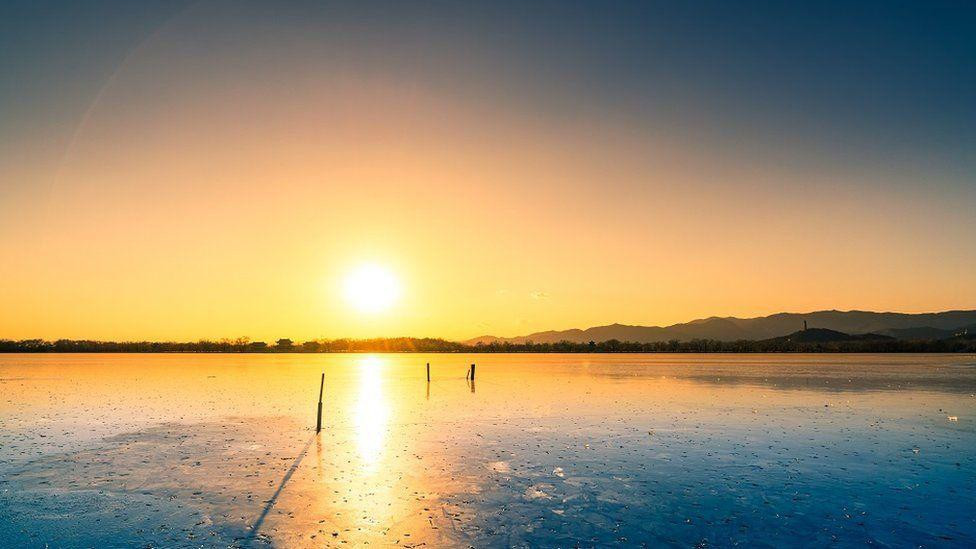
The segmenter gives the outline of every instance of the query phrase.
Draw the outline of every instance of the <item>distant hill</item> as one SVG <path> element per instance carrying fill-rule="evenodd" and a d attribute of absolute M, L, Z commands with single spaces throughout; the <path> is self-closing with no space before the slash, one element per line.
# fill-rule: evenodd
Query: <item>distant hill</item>
<path fill-rule="evenodd" d="M 491 336 L 483 336 L 463 342 L 469 344 L 498 342 L 523 343 L 530 341 L 537 343 L 556 343 L 562 341 L 582 343 L 614 340 L 645 343 L 675 340 L 688 341 L 695 339 L 708 339 L 722 341 L 753 340 L 766 340 L 793 333 L 803 328 L 806 320 L 808 328 L 821 328 L 847 334 L 878 334 L 900 339 L 947 339 L 968 329 L 970 333 L 976 332 L 976 310 L 961 310 L 916 314 L 883 312 L 827 310 L 808 313 L 781 313 L 757 318 L 712 317 L 664 327 L 614 324 L 583 329 L 539 332 L 523 336 L 507 338 Z"/>
<path fill-rule="evenodd" d="M 976 333 L 976 325 L 970 325 L 952 329 L 942 329 L 926 326 L 911 328 L 895 328 L 882 331 L 883 335 L 888 335 L 897 339 L 908 340 L 932 340 L 947 339 L 963 335 Z"/>
<path fill-rule="evenodd" d="M 837 331 L 823 328 L 810 328 L 805 330 L 801 330 L 785 336 L 770 339 L 765 341 L 772 342 L 803 343 L 823 343 L 857 341 L 875 341 L 896 340 L 892 337 L 873 333 L 852 335 Z"/>

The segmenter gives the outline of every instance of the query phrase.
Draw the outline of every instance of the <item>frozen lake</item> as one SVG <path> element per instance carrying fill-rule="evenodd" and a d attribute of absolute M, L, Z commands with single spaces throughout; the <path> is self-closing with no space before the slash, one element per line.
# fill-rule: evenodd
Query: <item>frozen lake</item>
<path fill-rule="evenodd" d="M 973 546 L 976 542 L 976 359 L 971 355 L 302 355 L 0 355 L 0 538 L 4 547 L 383 546 L 639 546 L 712 547 L 857 546 Z M 326 373 L 323 432 L 313 433 L 320 372 Z M 475 383 L 464 379 L 470 363 L 477 363 Z M 433 381 L 427 384 L 424 364 L 430 362 Z"/>

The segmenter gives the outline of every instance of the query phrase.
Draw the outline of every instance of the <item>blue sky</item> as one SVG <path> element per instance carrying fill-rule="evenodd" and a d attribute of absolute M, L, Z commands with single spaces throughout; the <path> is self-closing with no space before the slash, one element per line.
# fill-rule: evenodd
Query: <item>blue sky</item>
<path fill-rule="evenodd" d="M 971 274 L 976 265 L 976 6 L 971 3 L 829 2 L 195 2 L 4 2 L 0 10 L 0 244 L 7 252 L 0 302 L 21 315 L 0 329 L 21 335 L 137 336 L 270 335 L 275 321 L 292 337 L 332 335 L 512 335 L 530 331 L 611 323 L 666 324 L 714 314 L 743 316 L 834 307 L 914 311 L 976 307 Z M 325 273 L 349 268 L 357 257 L 400 265 L 407 298 L 424 310 L 359 325 L 327 308 L 302 310 L 304 296 Z M 266 291 L 267 308 L 242 309 L 235 296 Z M 200 334 L 215 309 L 231 333 Z M 281 271 L 243 274 L 248 254 Z M 100 304 L 99 327 L 85 331 L 91 303 Z M 194 319 L 185 331 L 166 331 L 181 317 Z M 582 263 L 580 250 L 599 251 L 599 262 Z M 139 285 L 153 280 L 160 294 L 153 298 Z M 168 249 L 165 263 L 150 251 Z M 68 282 L 65 264 L 80 272 Z"/>

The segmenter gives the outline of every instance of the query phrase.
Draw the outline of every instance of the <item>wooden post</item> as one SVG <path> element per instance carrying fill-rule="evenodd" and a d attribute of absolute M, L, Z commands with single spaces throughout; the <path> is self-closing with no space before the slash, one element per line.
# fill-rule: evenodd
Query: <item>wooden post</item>
<path fill-rule="evenodd" d="M 430 380 L 430 366 L 429 361 L 426 365 L 426 369 L 427 381 L 429 384 Z"/>
<path fill-rule="evenodd" d="M 471 368 L 470 373 L 471 371 L 471 375 L 470 377 L 471 381 L 474 381 L 475 377 L 475 364 L 471 364 Z"/>
<path fill-rule="evenodd" d="M 321 432 L 322 418 L 322 401 L 324 386 L 324 371 L 321 376 L 320 387 L 320 393 L 318 402 L 317 415 L 317 420 L 316 433 Z"/>

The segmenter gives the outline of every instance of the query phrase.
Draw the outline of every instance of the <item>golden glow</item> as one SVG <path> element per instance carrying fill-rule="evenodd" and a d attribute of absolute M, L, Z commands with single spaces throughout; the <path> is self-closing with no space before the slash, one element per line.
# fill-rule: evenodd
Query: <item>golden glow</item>
<path fill-rule="evenodd" d="M 364 467 L 367 471 L 373 470 L 383 454 L 389 421 L 389 402 L 384 394 L 382 374 L 386 366 L 378 356 L 370 355 L 360 359 L 358 371 L 359 375 L 358 396 L 355 407 L 353 421 L 357 448 Z"/>
<path fill-rule="evenodd" d="M 487 70 L 484 83 L 384 69 L 386 65 L 333 50 L 332 41 L 313 33 L 298 39 L 291 25 L 261 26 L 257 42 L 237 13 L 206 2 L 228 43 L 217 51 L 192 56 L 186 45 L 212 29 L 188 16 L 175 18 L 126 59 L 70 134 L 70 146 L 61 154 L 61 137 L 43 139 L 16 131 L 0 180 L 0 338 L 197 340 L 245 336 L 258 340 L 396 336 L 432 336 L 457 339 L 611 324 L 666 325 L 714 315 L 750 316 L 837 308 L 916 312 L 976 307 L 976 288 L 965 274 L 976 270 L 976 253 L 962 253 L 973 230 L 971 185 L 937 194 L 916 186 L 917 173 L 891 174 L 866 166 L 787 162 L 770 150 L 756 158 L 735 134 L 700 141 L 689 128 L 585 107 L 568 118 L 523 89 Z M 358 275 L 345 285 L 350 258 L 377 258 L 395 268 L 395 276 Z M 470 66 L 430 59 L 430 66 Z"/>
<path fill-rule="evenodd" d="M 392 272 L 379 265 L 373 264 L 366 264 L 358 267 L 347 275 L 344 285 L 344 294 L 347 301 L 353 308 L 363 313 L 378 313 L 389 309 L 400 296 L 400 287 L 399 282 Z"/>

